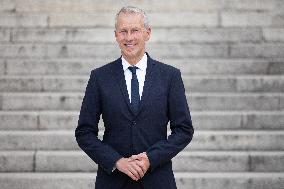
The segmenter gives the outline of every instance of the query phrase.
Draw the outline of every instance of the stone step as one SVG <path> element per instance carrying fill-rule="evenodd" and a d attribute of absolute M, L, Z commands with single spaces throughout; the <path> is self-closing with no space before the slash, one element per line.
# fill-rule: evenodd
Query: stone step
<path fill-rule="evenodd" d="M 238 94 L 234 93 L 222 94 L 218 93 L 214 94 L 207 93 L 204 97 L 202 93 L 200 94 L 196 94 L 186 95 L 189 103 L 189 107 L 194 111 L 196 110 L 200 111 L 226 110 L 243 111 L 250 110 L 283 110 L 284 104 L 284 95 L 283 97 L 281 92 L 281 94 L 267 94 L 263 93 L 259 94 L 250 93 L 244 94 L 242 93 Z"/>
<path fill-rule="evenodd" d="M 190 108 L 190 110 L 195 111 L 228 110 L 228 111 L 265 110 L 272 110 L 270 111 L 283 110 L 284 108 L 284 95 L 281 93 L 241 93 L 237 94 L 233 93 L 192 93 L 187 96 Z M 9 111 L 22 110 L 31 111 L 54 110 L 64 110 L 68 111 L 73 110 L 79 111 L 82 103 L 83 95 L 82 93 L 0 93 L 0 110 Z"/>
<path fill-rule="evenodd" d="M 283 5 L 281 6 L 282 11 L 278 12 L 273 12 L 275 13 L 269 12 L 248 11 L 240 11 L 242 12 L 236 11 L 223 11 L 220 16 L 221 22 L 221 26 L 224 27 L 255 27 L 257 26 L 264 27 L 283 26 L 284 22 L 284 19 L 279 15 L 283 15 Z"/>
<path fill-rule="evenodd" d="M 244 28 L 238 27 L 231 28 L 207 27 L 189 27 L 169 28 L 153 27 L 151 35 L 150 42 L 179 42 L 202 43 L 232 42 L 258 42 L 262 41 L 271 42 L 283 42 L 284 38 L 281 34 L 284 32 L 284 28 L 262 28 L 262 29 L 255 27 Z M 0 28 L 0 42 L 35 42 L 58 43 L 92 43 L 111 42 L 115 42 L 113 28 L 105 27 L 99 27 L 95 28 L 12 28 L 14 29 L 4 28 Z"/>
<path fill-rule="evenodd" d="M 256 150 L 275 151 L 284 150 L 284 146 L 282 145 L 284 142 L 284 130 L 270 131 L 256 131 L 258 130 L 245 131 L 239 130 L 241 131 L 196 131 L 193 140 L 191 144 L 187 146 L 186 150 L 251 150 Z M 64 131 L 0 131 L 0 150 L 74 150 L 79 148 L 75 140 L 74 131 L 69 131 Z M 99 138 L 102 138 L 102 132 L 99 133 Z"/>
<path fill-rule="evenodd" d="M 0 13 L 0 25 L 7 28 L 38 27 L 74 27 L 72 28 L 81 27 L 85 28 L 102 27 L 110 27 L 114 28 L 114 22 L 116 11 L 109 12 L 75 13 L 70 12 L 60 13 L 48 13 L 43 12 L 37 13 L 9 13 L 11 12 L 4 13 Z M 152 12 L 148 13 L 149 20 L 151 20 L 151 26 L 156 27 L 170 27 L 177 26 L 190 27 L 214 27 L 218 26 L 218 12 L 187 12 L 173 12 L 170 14 L 167 12 Z"/>
<path fill-rule="evenodd" d="M 204 151 L 197 152 L 180 152 L 173 160 L 173 170 L 176 172 L 284 172 L 284 151 L 266 152 L 245 152 L 227 151 L 223 152 L 219 151 Z M 0 172 L 93 172 L 97 170 L 97 166 L 83 151 L 0 151 Z"/>
<path fill-rule="evenodd" d="M 284 92 L 284 76 L 268 76 L 264 75 L 254 76 L 216 76 L 212 75 L 200 76 L 190 76 L 184 75 L 183 79 L 186 91 L 193 92 Z M 20 76 L 0 76 L 0 92 L 84 92 L 89 78 L 89 76 Z"/>
<path fill-rule="evenodd" d="M 170 12 L 161 12 L 157 11 L 149 12 L 148 15 L 151 26 L 156 27 L 215 27 L 219 26 L 226 27 L 246 27 L 250 26 L 257 27 L 282 27 L 284 24 L 284 20 L 281 16 L 283 13 L 283 7 L 278 12 L 272 11 L 273 12 L 260 11 L 237 11 L 223 10 L 219 12 L 217 11 L 190 11 Z M 59 27 L 85 27 L 89 28 L 100 27 L 110 27 L 114 28 L 114 20 L 116 11 L 108 12 L 94 12 L 90 13 L 82 12 L 32 12 L 19 13 L 14 10 L 11 12 L 0 12 L 0 25 L 7 28 L 16 27 Z"/>
<path fill-rule="evenodd" d="M 257 45 L 256 44 L 252 44 L 246 43 L 248 44 L 241 44 L 231 45 L 230 48 L 230 54 L 229 56 L 238 58 L 239 57 L 264 57 L 262 58 L 269 57 L 282 57 L 284 56 L 283 51 L 284 53 L 284 44 L 282 43 L 261 43 Z"/>
<path fill-rule="evenodd" d="M 7 28 L 1 28 L 0 31 L 0 42 L 9 42 L 10 40 L 10 38 L 12 30 Z"/>
<path fill-rule="evenodd" d="M 271 75 L 284 74 L 284 59 L 212 59 L 193 58 L 181 59 L 159 59 L 159 60 L 181 69 L 182 73 L 192 75 L 212 74 L 225 75 L 245 75 L 249 74 L 258 75 L 258 74 L 262 75 L 266 74 Z M 55 74 L 64 75 L 89 75 L 92 69 L 103 65 L 113 60 L 111 59 L 91 59 L 87 58 L 81 59 L 50 59 L 48 60 L 27 58 L 29 59 L 0 59 L 0 68 L 0 74 L 15 75 L 57 75 Z"/>
<path fill-rule="evenodd" d="M 195 125 L 195 130 L 255 130 L 259 129 L 266 130 L 272 130 L 283 129 L 284 123 L 284 111 L 236 111 L 226 112 L 222 111 L 202 112 L 193 111 L 191 114 L 194 127 Z M 29 111 L 31 112 L 19 111 L 0 111 L 0 121 L 1 125 L 0 130 L 73 130 L 76 128 L 79 116 L 79 112 L 75 111 L 45 111 L 37 112 Z M 103 122 L 102 119 L 99 123 L 99 128 L 103 130 Z"/>
<path fill-rule="evenodd" d="M 284 35 L 283 37 L 284 28 L 266 28 L 264 29 L 263 30 L 263 35 L 265 40 L 270 41 L 274 41 L 274 42 L 278 41 L 279 42 L 284 41 Z"/>
<path fill-rule="evenodd" d="M 196 189 L 218 189 L 222 188 L 239 189 L 281 189 L 284 183 L 284 173 L 250 173 L 246 172 L 232 173 L 223 172 L 225 173 L 175 173 L 176 182 L 179 189 L 187 189 L 193 187 Z M 47 189 L 62 188 L 63 185 L 65 189 L 93 189 L 95 186 L 95 181 L 96 173 L 82 173 L 77 173 L 0 173 L 0 180 L 2 189 L 33 189 L 40 188 Z"/>
<path fill-rule="evenodd" d="M 228 43 L 218 43 L 210 44 L 206 43 L 202 44 L 184 43 L 149 43 L 146 49 L 153 57 L 166 58 L 284 58 L 284 43 L 263 43 Z M 72 58 L 103 58 L 114 59 L 120 56 L 120 51 L 116 43 L 76 44 L 55 44 L 33 43 L 2 43 L 0 46 L 0 57 L 3 58 Z"/>
<path fill-rule="evenodd" d="M 3 42 L 0 46 L 0 57 L 5 58 L 16 58 L 14 57 L 23 58 L 79 58 L 105 58 L 114 59 L 120 56 L 120 51 L 118 45 L 114 43 L 88 44 L 62 44 L 26 43 L 20 43 L 10 44 L 12 43 L 5 44 Z M 229 47 L 227 43 L 221 44 L 205 44 L 173 43 L 150 43 L 147 48 L 147 51 L 154 56 L 158 57 L 167 58 L 174 58 L 207 57 L 220 58 L 225 57 L 229 57 Z M 281 45 L 272 45 L 277 52 L 281 51 L 282 47 Z M 272 53 L 271 50 L 268 52 L 264 54 Z M 252 53 L 249 57 L 253 57 Z M 241 58 L 241 55 L 236 55 Z M 283 57 L 280 54 L 279 57 Z"/>
<path fill-rule="evenodd" d="M 264 75 L 266 74 L 271 75 L 284 74 L 284 59 L 211 59 L 196 58 L 178 59 L 163 59 L 157 58 L 161 61 L 179 68 L 183 74 L 194 75 L 213 74 L 224 75 L 246 75 L 250 74 L 257 75 Z M 63 75 L 89 75 L 92 69 L 103 65 L 113 60 L 111 59 L 91 59 L 87 58 L 81 59 L 51 59 L 47 60 L 41 59 L 34 59 L 31 58 L 27 59 L 0 59 L 0 68 L 0 74 L 15 75 Z"/>
<path fill-rule="evenodd" d="M 158 1 L 146 0 L 134 0 L 130 3 L 150 12 L 155 11 L 163 12 L 174 11 L 215 11 L 224 9 L 229 10 L 255 10 L 270 11 L 279 9 L 281 4 L 281 0 L 274 0 L 266 1 L 268 0 L 247 1 L 233 0 L 229 1 L 207 0 L 198 1 L 192 0 L 179 0 L 178 3 L 167 0 L 162 3 Z M 130 2 L 124 0 L 119 2 L 114 0 L 103 1 L 95 0 L 90 1 L 88 0 L 80 0 L 82 1 L 70 0 L 61 1 L 51 0 L 47 1 L 41 0 L 29 0 L 28 2 L 16 1 L 0 1 L 0 11 L 13 11 L 21 13 L 30 12 L 57 12 L 61 13 L 68 12 L 82 12 L 86 13 L 103 12 L 114 12 L 118 11 L 121 7 L 126 5 Z"/>
<path fill-rule="evenodd" d="M 262 30 L 259 28 L 213 28 L 215 27 L 207 28 L 192 28 L 180 27 L 178 28 L 152 28 L 152 31 L 150 41 L 151 43 L 160 42 L 172 42 L 183 43 L 187 42 L 194 43 L 207 43 L 230 42 L 259 42 L 263 40 L 262 34 Z M 100 27 L 98 28 L 87 29 L 85 28 L 78 28 L 74 29 L 70 28 L 55 28 L 49 29 L 45 28 L 37 29 L 32 28 L 18 29 L 17 28 L 10 30 L 4 28 L 0 30 L 3 34 L 2 41 L 21 42 L 26 42 L 28 43 L 33 42 L 56 43 L 104 43 L 108 42 L 115 43 L 115 38 L 113 28 Z M 10 33 L 11 39 L 8 37 L 7 33 Z M 267 36 L 268 41 L 271 39 Z M 266 30 L 266 33 L 270 32 Z"/>

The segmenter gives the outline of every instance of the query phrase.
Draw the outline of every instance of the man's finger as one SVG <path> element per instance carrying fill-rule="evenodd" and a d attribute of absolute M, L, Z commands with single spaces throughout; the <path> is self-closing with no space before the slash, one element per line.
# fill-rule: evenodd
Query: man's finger
<path fill-rule="evenodd" d="M 142 168 L 138 165 L 138 161 L 133 162 L 134 164 L 133 163 L 133 168 L 136 170 L 139 175 L 140 179 L 141 178 L 144 176 L 144 172 L 143 168 Z"/>
<path fill-rule="evenodd" d="M 141 158 L 141 156 L 139 155 L 132 155 L 130 158 L 133 160 L 140 160 Z"/>
<path fill-rule="evenodd" d="M 147 168 L 147 167 L 144 162 L 145 161 L 137 161 L 137 165 L 142 169 L 144 174 L 146 173 L 148 169 Z"/>
<path fill-rule="evenodd" d="M 139 178 L 139 179 L 143 177 L 144 173 L 143 175 L 143 170 L 136 164 L 136 160 L 135 162 L 131 162 L 130 165 L 132 170 L 135 171 L 135 176 L 138 176 Z"/>
<path fill-rule="evenodd" d="M 131 157 L 127 158 L 128 162 L 131 162 L 137 160 L 134 158 Z"/>
<path fill-rule="evenodd" d="M 137 178 L 136 178 L 134 174 L 129 170 L 125 173 L 131 178 L 131 179 L 137 181 L 139 179 Z"/>
<path fill-rule="evenodd" d="M 133 175 L 135 179 L 133 180 L 139 180 L 140 178 L 140 176 L 138 172 L 135 168 L 131 167 L 130 166 L 129 170 Z"/>

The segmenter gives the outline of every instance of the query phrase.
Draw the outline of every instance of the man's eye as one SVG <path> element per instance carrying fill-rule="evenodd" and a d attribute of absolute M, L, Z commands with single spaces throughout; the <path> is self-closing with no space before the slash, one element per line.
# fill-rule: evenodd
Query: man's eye
<path fill-rule="evenodd" d="M 137 29 L 130 30 L 132 31 L 130 32 L 135 34 L 139 32 L 139 30 L 138 29 Z"/>

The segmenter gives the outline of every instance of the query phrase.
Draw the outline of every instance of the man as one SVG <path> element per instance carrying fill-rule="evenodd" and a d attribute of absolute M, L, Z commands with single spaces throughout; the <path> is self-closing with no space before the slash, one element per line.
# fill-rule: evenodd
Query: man
<path fill-rule="evenodd" d="M 96 189 L 175 189 L 176 185 L 172 169 L 171 159 L 179 153 L 191 140 L 194 132 L 188 107 L 180 71 L 175 68 L 152 59 L 145 51 L 145 44 L 150 39 L 151 31 L 146 14 L 140 9 L 133 7 L 124 7 L 117 13 L 115 27 L 115 36 L 120 48 L 122 56 L 113 62 L 92 71 L 82 104 L 78 125 L 75 132 L 76 139 L 79 145 L 83 150 L 98 166 L 96 181 Z M 105 129 L 103 140 L 98 139 L 98 123 L 102 114 Z M 167 125 L 170 120 L 171 133 L 167 138 Z"/>

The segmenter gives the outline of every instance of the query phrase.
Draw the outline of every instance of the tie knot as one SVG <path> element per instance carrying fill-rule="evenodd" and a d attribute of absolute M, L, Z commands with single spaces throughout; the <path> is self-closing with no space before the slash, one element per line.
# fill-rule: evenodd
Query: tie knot
<path fill-rule="evenodd" d="M 136 69 L 137 69 L 139 68 L 135 66 L 131 66 L 127 68 L 133 73 L 131 74 L 136 74 Z"/>

